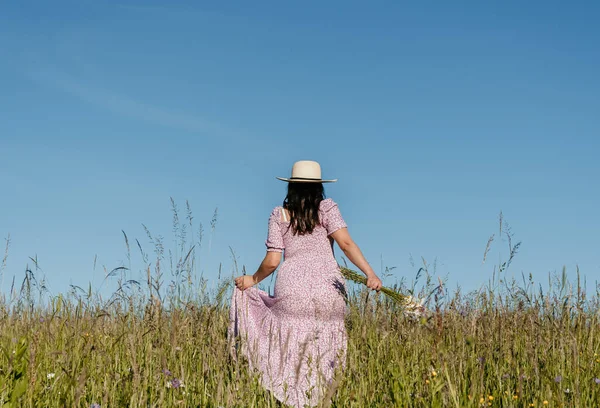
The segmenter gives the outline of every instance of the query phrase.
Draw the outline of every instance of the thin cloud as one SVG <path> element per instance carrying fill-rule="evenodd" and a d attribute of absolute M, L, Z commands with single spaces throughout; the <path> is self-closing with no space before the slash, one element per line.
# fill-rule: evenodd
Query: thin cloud
<path fill-rule="evenodd" d="M 162 107 L 146 103 L 109 89 L 99 87 L 51 69 L 37 69 L 29 72 L 31 78 L 39 82 L 53 86 L 86 102 L 103 108 L 117 114 L 176 129 L 197 133 L 216 133 L 221 136 L 226 135 L 232 135 L 233 131 L 224 128 L 220 125 L 197 116 L 171 111 Z"/>

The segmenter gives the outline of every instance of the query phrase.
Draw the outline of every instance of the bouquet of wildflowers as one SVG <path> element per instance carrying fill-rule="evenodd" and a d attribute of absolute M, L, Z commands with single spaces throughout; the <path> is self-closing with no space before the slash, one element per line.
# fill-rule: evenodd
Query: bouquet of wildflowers
<path fill-rule="evenodd" d="M 426 299 L 418 299 L 411 296 L 402 294 L 395 290 L 387 287 L 382 287 L 381 292 L 398 304 L 402 306 L 404 315 L 410 318 L 416 319 L 425 315 L 427 311 L 424 305 Z M 340 267 L 340 271 L 345 278 L 354 282 L 366 285 L 368 279 L 355 271 L 345 267 Z"/>

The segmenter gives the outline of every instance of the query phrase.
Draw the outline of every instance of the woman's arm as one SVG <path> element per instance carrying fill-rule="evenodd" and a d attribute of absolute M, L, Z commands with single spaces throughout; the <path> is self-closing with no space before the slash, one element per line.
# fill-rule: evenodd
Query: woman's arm
<path fill-rule="evenodd" d="M 257 284 L 270 275 L 276 270 L 280 263 L 282 255 L 281 252 L 268 251 L 265 256 L 258 269 L 253 276 L 254 284 Z"/>
<path fill-rule="evenodd" d="M 376 290 L 380 290 L 382 283 L 373 270 L 365 258 L 357 244 L 353 240 L 350 235 L 347 228 L 341 228 L 331 234 L 331 236 L 336 242 L 340 248 L 352 263 L 358 267 L 367 277 L 367 286 L 372 289 Z"/>
<path fill-rule="evenodd" d="M 268 251 L 265 256 L 258 269 L 252 276 L 248 275 L 245 275 L 235 278 L 235 284 L 240 290 L 244 290 L 260 282 L 270 275 L 276 270 L 280 263 L 281 259 L 281 252 Z"/>

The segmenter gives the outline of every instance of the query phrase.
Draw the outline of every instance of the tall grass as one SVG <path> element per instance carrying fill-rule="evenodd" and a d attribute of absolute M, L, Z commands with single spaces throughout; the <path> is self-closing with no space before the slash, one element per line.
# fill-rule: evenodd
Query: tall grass
<path fill-rule="evenodd" d="M 231 279 L 223 276 L 213 285 L 198 274 L 198 251 L 203 239 L 203 227 L 195 225 L 188 205 L 183 223 L 173 201 L 175 248 L 165 251 L 163 238 L 145 231 L 155 254 L 150 256 L 137 239 L 134 244 L 123 232 L 127 254 L 135 246 L 142 255 L 145 281 L 131 279 L 131 261 L 106 273 L 107 281 L 116 280 L 116 290 L 106 299 L 92 288 L 73 287 L 68 293 L 48 297 L 43 282 L 38 282 L 35 268 L 29 268 L 20 284 L 14 283 L 11 292 L 0 303 L 0 406 L 7 407 L 176 407 L 277 407 L 282 405 L 260 387 L 256 376 L 244 363 L 229 360 L 226 335 Z M 395 299 L 365 290 L 361 285 L 350 285 L 348 296 L 348 343 L 347 370 L 338 374 L 330 398 L 321 405 L 335 407 L 530 407 L 600 407 L 600 358 L 599 289 L 589 299 L 578 272 L 576 282 L 568 282 L 566 271 L 551 277 L 544 289 L 526 275 L 520 283 L 504 277 L 518 246 L 509 242 L 507 254 L 491 271 L 491 281 L 479 290 L 464 294 L 458 289 L 450 293 L 430 272 L 426 261 L 418 271 L 416 282 L 401 281 L 393 288 L 400 293 L 426 298 L 430 314 L 422 319 L 408 319 Z M 506 236 L 505 222 L 500 218 L 500 235 Z M 495 238 L 491 238 L 486 248 L 485 259 Z M 210 226 L 215 231 L 216 211 Z"/>

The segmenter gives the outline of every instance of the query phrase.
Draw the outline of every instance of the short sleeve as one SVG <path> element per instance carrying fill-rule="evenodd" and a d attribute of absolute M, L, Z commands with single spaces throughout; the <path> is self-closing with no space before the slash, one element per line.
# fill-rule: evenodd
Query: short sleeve
<path fill-rule="evenodd" d="M 331 199 L 326 199 L 321 202 L 320 208 L 321 212 L 321 223 L 325 228 L 328 235 L 329 235 L 342 228 L 346 228 L 347 226 L 341 214 L 337 204 Z"/>
<path fill-rule="evenodd" d="M 272 212 L 269 219 L 268 226 L 268 234 L 266 242 L 267 251 L 274 252 L 283 252 L 285 246 L 283 240 L 283 235 L 281 231 L 280 222 L 281 216 L 280 207 L 276 207 Z"/>

